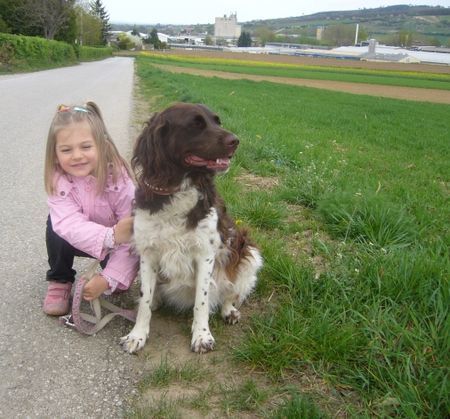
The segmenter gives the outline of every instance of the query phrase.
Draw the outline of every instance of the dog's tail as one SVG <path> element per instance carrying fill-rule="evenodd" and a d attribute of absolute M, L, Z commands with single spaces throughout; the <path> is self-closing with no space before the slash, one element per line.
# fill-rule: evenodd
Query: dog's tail
<path fill-rule="evenodd" d="M 236 276 L 240 263 L 245 259 L 253 258 L 252 249 L 256 248 L 255 244 L 251 240 L 247 229 L 235 227 L 234 234 L 230 239 L 229 248 L 231 252 L 229 262 L 226 268 L 227 273 L 230 278 L 234 278 Z"/>

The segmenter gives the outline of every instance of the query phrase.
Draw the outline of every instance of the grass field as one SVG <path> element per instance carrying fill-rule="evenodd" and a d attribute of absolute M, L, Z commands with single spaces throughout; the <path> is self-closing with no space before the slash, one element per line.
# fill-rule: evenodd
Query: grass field
<path fill-rule="evenodd" d="M 190 57 L 174 55 L 167 55 L 151 52 L 145 52 L 148 59 L 156 63 L 198 68 L 210 70 L 259 75 L 324 80 L 399 86 L 450 90 L 450 74 L 428 73 L 423 72 L 376 70 L 357 68 L 331 67 L 304 65 L 298 65 L 276 62 L 264 62 L 215 58 L 199 57 Z"/>
<path fill-rule="evenodd" d="M 245 319 L 247 333 L 233 349 L 234 356 L 246 366 L 268 374 L 274 387 L 287 389 L 280 403 L 268 403 L 267 391 L 251 382 L 244 384 L 230 400 L 224 395 L 224 403 L 243 397 L 252 404 L 233 408 L 258 417 L 333 417 L 337 413 L 328 407 L 326 398 L 338 393 L 343 400 L 339 416 L 380 417 L 446 417 L 450 411 L 449 362 L 450 344 L 449 301 L 449 204 L 450 106 L 385 99 L 261 82 L 235 81 L 163 72 L 152 67 L 155 58 L 137 57 L 137 72 L 142 92 L 155 111 L 175 101 L 204 102 L 220 115 L 224 126 L 238 135 L 241 141 L 231 172 L 219 179 L 219 188 L 237 222 L 249 226 L 264 255 L 265 263 L 254 299 L 260 302 L 251 319 Z M 331 390 L 322 394 L 301 388 L 302 377 L 309 374 L 319 377 Z"/>

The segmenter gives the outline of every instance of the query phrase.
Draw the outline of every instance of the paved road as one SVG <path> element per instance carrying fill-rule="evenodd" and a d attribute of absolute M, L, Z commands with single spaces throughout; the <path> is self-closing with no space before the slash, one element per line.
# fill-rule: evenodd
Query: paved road
<path fill-rule="evenodd" d="M 126 322 L 118 320 L 94 337 L 84 337 L 73 331 L 59 326 L 56 320 L 45 316 L 40 309 L 46 288 L 45 273 L 47 268 L 44 236 L 47 211 L 43 180 L 44 149 L 49 125 L 57 105 L 93 100 L 99 104 L 110 132 L 122 153 L 128 154 L 131 144 L 129 132 L 133 83 L 133 60 L 129 58 L 112 58 L 106 60 L 72 67 L 26 74 L 0 76 L 0 174 L 2 195 L 0 200 L 1 230 L 2 240 L 0 262 L 1 281 L 0 286 L 0 418 L 80 418 L 121 417 L 126 400 L 133 395 L 133 384 L 137 376 L 137 358 L 122 353 L 117 340 L 130 328 Z"/>

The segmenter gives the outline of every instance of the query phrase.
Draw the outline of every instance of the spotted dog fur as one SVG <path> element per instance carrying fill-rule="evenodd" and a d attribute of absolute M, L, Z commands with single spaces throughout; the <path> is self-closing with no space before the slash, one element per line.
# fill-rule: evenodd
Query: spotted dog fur
<path fill-rule="evenodd" d="M 213 350 L 215 342 L 209 328 L 209 313 L 220 308 L 225 323 L 234 324 L 240 320 L 239 307 L 254 288 L 262 261 L 259 251 L 251 242 L 246 231 L 237 228 L 233 219 L 227 214 L 225 206 L 214 185 L 214 175 L 228 170 L 230 162 L 239 142 L 235 135 L 221 127 L 219 117 L 203 105 L 179 103 L 155 115 L 150 119 L 137 141 L 131 162 L 137 178 L 136 207 L 134 234 L 135 246 L 141 257 L 141 293 L 136 324 L 129 334 L 120 340 L 125 351 L 132 353 L 141 350 L 149 336 L 151 313 L 162 303 L 168 304 L 180 310 L 193 309 L 191 349 L 199 354 Z"/>

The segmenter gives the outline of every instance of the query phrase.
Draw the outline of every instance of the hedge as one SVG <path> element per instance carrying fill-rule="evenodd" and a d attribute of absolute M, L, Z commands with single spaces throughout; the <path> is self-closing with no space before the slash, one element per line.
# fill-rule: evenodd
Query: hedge
<path fill-rule="evenodd" d="M 77 62 L 77 58 L 74 50 L 72 46 L 66 43 L 37 37 L 22 36 L 0 33 L 0 62 L 2 65 L 18 67 L 53 67 L 57 65 L 73 64 Z"/>
<path fill-rule="evenodd" d="M 112 56 L 113 49 L 108 47 L 103 47 L 99 48 L 83 46 L 73 46 L 64 42 L 49 40 L 43 38 L 15 35 L 0 33 L 0 71 L 19 70 L 42 69 L 75 64 L 79 61 L 88 61 L 100 59 Z"/>
<path fill-rule="evenodd" d="M 113 52 L 113 48 L 109 47 L 98 47 L 80 46 L 82 47 L 75 46 L 76 53 L 80 61 L 88 61 L 101 59 L 106 58 L 112 56 Z"/>

